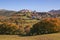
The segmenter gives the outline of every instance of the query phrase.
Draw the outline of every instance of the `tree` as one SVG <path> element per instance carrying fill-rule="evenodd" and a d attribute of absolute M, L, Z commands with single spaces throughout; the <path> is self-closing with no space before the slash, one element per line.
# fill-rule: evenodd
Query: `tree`
<path fill-rule="evenodd" d="M 1 24 L 0 25 L 0 34 L 20 34 L 20 31 L 18 27 L 17 26 L 17 25 L 10 23 L 12 24 L 7 23 L 3 23 Z"/>
<path fill-rule="evenodd" d="M 42 20 L 39 22 L 33 25 L 33 28 L 32 26 L 31 31 L 32 35 L 42 34 L 46 34 L 51 33 L 60 32 L 60 19 L 56 18 L 47 18 L 43 20 Z"/>

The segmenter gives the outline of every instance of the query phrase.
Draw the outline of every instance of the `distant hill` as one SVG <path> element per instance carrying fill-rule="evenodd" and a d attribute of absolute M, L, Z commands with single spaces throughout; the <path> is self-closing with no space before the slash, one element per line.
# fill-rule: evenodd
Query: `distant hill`
<path fill-rule="evenodd" d="M 54 14 L 60 14 L 60 10 L 53 10 L 49 11 L 49 13 Z"/>
<path fill-rule="evenodd" d="M 49 14 L 51 14 L 51 16 L 56 18 L 60 18 L 60 10 L 53 10 L 49 11 Z"/>
<path fill-rule="evenodd" d="M 24 19 L 39 19 L 43 18 L 54 17 L 54 18 L 59 16 L 60 18 L 60 10 L 53 10 L 46 12 L 42 12 L 32 11 L 27 9 L 23 9 L 19 11 L 14 11 L 10 10 L 0 9 L 0 16 L 11 16 L 18 17 L 22 17 Z"/>
<path fill-rule="evenodd" d="M 48 17 L 50 15 L 46 12 L 38 12 L 25 9 L 24 9 L 22 10 L 21 10 L 17 12 L 12 15 L 14 17 L 19 17 L 23 19 L 38 19 Z"/>
<path fill-rule="evenodd" d="M 5 10 L 6 9 L 1 9 L 0 12 L 0 16 L 9 16 L 15 13 L 15 11 Z"/>

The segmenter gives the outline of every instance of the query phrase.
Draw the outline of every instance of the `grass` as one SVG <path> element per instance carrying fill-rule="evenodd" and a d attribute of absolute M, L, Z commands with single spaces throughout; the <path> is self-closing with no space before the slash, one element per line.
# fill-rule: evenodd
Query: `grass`
<path fill-rule="evenodd" d="M 17 35 L 0 35 L 0 40 L 60 40 L 60 33 L 55 33 L 57 34 L 51 34 L 41 35 L 33 36 L 21 37 Z"/>

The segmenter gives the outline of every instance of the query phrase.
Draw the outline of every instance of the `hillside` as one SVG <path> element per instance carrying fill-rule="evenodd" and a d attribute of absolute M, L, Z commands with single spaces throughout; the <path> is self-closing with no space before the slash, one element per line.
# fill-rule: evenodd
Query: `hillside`
<path fill-rule="evenodd" d="M 2 9 L 0 9 L 0 16 L 9 16 L 15 13 L 15 11 L 8 10 Z"/>
<path fill-rule="evenodd" d="M 58 18 L 56 17 L 60 18 L 60 10 L 50 10 L 49 13 L 53 16 L 51 17 L 55 17 Z"/>
<path fill-rule="evenodd" d="M 49 11 L 50 13 L 55 14 L 60 14 L 60 10 L 53 10 Z"/>
<path fill-rule="evenodd" d="M 21 10 L 16 12 L 16 11 L 0 10 L 0 13 L 1 15 L 0 15 L 0 29 L 1 31 L 0 34 L 3 34 L 3 35 L 0 35 L 0 38 L 1 40 L 60 40 L 60 36 L 59 35 L 60 35 L 60 33 L 55 33 L 55 30 L 56 32 L 60 32 L 60 19 L 58 17 L 60 17 L 60 16 L 58 16 L 59 13 L 58 14 L 54 14 L 53 15 L 50 12 L 36 12 L 36 11 L 30 11 L 30 10 Z M 47 34 L 44 35 L 40 35 L 45 33 L 47 33 Z M 48 34 L 48 33 L 55 33 L 55 34 Z M 30 35 L 37 35 L 37 36 L 30 36 Z M 47 20 L 43 20 L 43 19 L 48 18 Z M 4 35 L 4 34 L 9 34 L 9 35 Z M 52 20 L 49 19 L 49 18 L 52 18 Z M 57 20 L 57 17 L 59 20 Z M 12 35 L 12 34 L 15 34 L 15 35 Z M 32 26 L 35 25 L 34 27 Z M 41 27 L 40 25 L 42 25 Z M 40 31 L 39 29 L 41 29 Z M 52 25 L 50 26 L 50 25 Z M 36 27 L 34 28 L 34 27 Z M 35 28 L 37 28 L 35 29 Z M 48 29 L 46 30 L 46 29 Z M 54 30 L 52 31 L 52 30 Z M 32 32 L 30 33 L 30 32 Z M 16 34 L 18 34 L 16 35 Z M 23 35 L 21 36 L 21 35 Z M 56 18 L 56 19 L 55 19 Z M 43 20 L 43 21 L 42 20 Z M 54 20 L 55 20 L 55 21 Z M 42 22 L 41 22 L 42 21 Z M 37 23 L 37 24 L 36 23 Z M 36 24 L 36 25 L 35 24 Z M 43 25 L 44 25 L 44 26 Z M 38 26 L 38 27 L 37 27 Z M 38 30 L 37 30 L 38 29 Z M 28 36 L 29 35 L 29 36 Z M 22 37 L 23 36 L 23 37 Z"/>
<path fill-rule="evenodd" d="M 57 18 L 55 17 L 60 17 L 60 10 L 53 10 L 46 12 L 42 12 L 32 11 L 27 9 L 23 9 L 19 11 L 14 11 L 10 10 L 0 9 L 0 16 L 10 16 L 11 18 L 11 16 L 24 19 L 39 19 L 52 17 Z"/>
<path fill-rule="evenodd" d="M 21 37 L 17 35 L 0 35 L 0 40 L 60 40 L 60 35 L 59 37 L 60 33 L 56 33 L 54 34 L 49 34 L 43 35 L 33 36 Z"/>

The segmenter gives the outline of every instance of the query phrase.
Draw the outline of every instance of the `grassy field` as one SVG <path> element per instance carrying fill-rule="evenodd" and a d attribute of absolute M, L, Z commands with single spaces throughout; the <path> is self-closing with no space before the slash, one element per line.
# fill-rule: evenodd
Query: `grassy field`
<path fill-rule="evenodd" d="M 60 33 L 55 33 L 57 34 L 49 34 L 43 35 L 33 36 L 21 37 L 17 35 L 0 35 L 0 40 L 60 40 Z"/>

